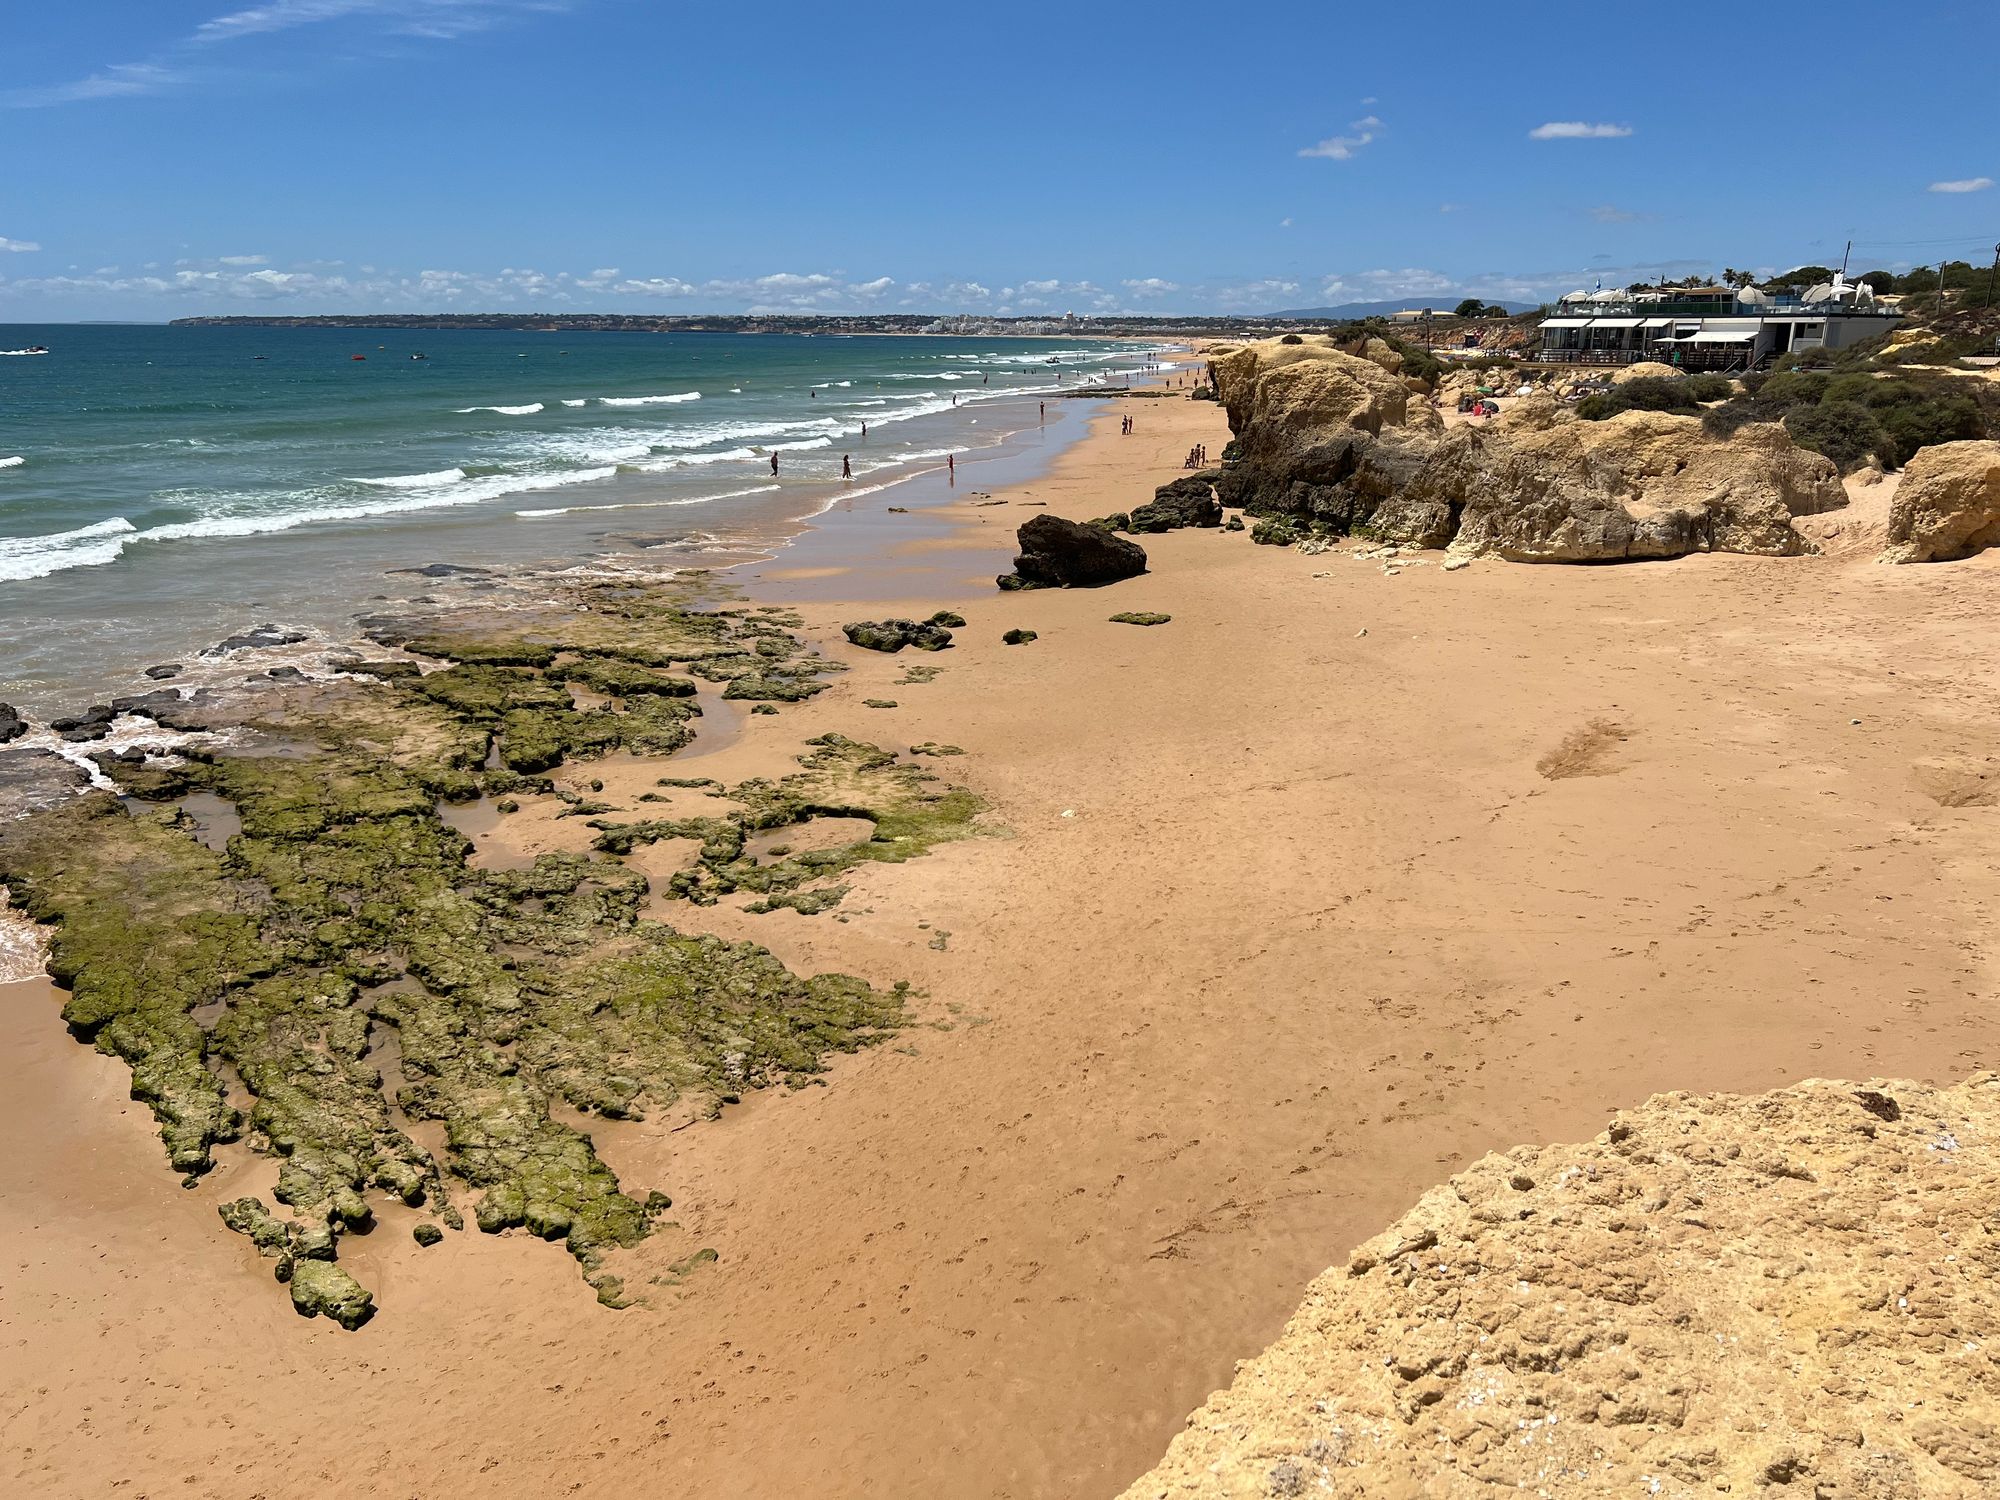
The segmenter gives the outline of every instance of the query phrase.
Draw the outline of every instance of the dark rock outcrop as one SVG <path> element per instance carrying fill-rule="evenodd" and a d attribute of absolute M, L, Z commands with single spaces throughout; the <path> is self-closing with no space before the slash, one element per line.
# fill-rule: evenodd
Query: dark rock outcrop
<path fill-rule="evenodd" d="M 243 649 L 262 649 L 305 642 L 309 637 L 303 632 L 283 628 L 267 623 L 227 637 L 201 654 L 210 656 L 219 655 Z"/>
<path fill-rule="evenodd" d="M 1215 471 L 1207 471 L 1177 479 L 1157 488 L 1154 500 L 1131 510 L 1125 528 L 1136 533 L 1155 533 L 1184 528 L 1219 528 L 1222 522 L 1222 508 L 1214 493 Z"/>
<path fill-rule="evenodd" d="M 1044 514 L 1031 518 L 1017 530 L 1021 552 L 1015 559 L 1015 572 L 996 580 L 1002 589 L 1057 587 L 1097 587 L 1145 572 L 1147 555 L 1139 545 L 1099 527 Z"/>
<path fill-rule="evenodd" d="M 923 622 L 901 619 L 856 622 L 843 625 L 843 633 L 850 643 L 871 650 L 894 653 L 908 647 L 929 651 L 944 650 L 952 645 L 952 632 L 934 618 Z"/>
<path fill-rule="evenodd" d="M 0 744 L 6 743 L 27 733 L 29 726 L 25 719 L 11 704 L 0 703 Z"/>

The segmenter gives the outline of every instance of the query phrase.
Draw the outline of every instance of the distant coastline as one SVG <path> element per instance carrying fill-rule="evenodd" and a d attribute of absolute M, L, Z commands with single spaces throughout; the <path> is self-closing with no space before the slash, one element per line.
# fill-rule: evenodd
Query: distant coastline
<path fill-rule="evenodd" d="M 838 335 L 910 335 L 1096 339 L 1117 338 L 1236 338 L 1336 320 L 1273 316 L 1247 317 L 999 317 L 923 314 L 817 315 L 752 314 L 660 315 L 588 313 L 528 313 L 335 314 L 307 316 L 251 315 L 204 315 L 175 319 L 166 326 L 419 330 L 461 329 L 536 332 L 613 332 Z"/>

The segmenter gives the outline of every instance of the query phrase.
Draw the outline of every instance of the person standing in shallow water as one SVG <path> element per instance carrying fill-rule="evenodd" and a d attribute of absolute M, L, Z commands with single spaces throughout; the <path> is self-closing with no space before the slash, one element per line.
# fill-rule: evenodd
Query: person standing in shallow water
<path fill-rule="evenodd" d="M 842 460 L 842 479 L 847 480 L 852 478 L 851 468 L 851 464 L 849 455 L 843 455 Z"/>
<path fill-rule="evenodd" d="M 770 455 L 770 464 L 771 474 L 775 476 L 779 471 L 779 464 L 777 452 L 773 451 Z"/>

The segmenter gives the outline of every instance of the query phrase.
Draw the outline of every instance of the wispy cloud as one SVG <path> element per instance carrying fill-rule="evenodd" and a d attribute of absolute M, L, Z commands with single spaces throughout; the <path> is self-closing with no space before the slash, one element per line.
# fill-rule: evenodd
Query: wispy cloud
<path fill-rule="evenodd" d="M 245 254 L 243 255 L 226 255 L 218 258 L 221 265 L 236 267 L 252 267 L 264 265 L 270 257 L 259 254 Z"/>
<path fill-rule="evenodd" d="M 444 41 L 484 30 L 521 15 L 565 12 L 572 0 L 272 0 L 202 21 L 180 41 L 148 61 L 110 65 L 82 78 L 56 84 L 24 87 L 0 93 L 0 105 L 12 108 L 34 108 L 158 93 L 189 82 L 195 75 L 191 62 L 223 44 L 351 19 L 365 21 L 378 33 Z"/>
<path fill-rule="evenodd" d="M 1588 210 L 1589 216 L 1596 222 L 1602 224 L 1627 224 L 1639 222 L 1651 216 L 1623 209 L 1608 204 L 1597 206 Z"/>
<path fill-rule="evenodd" d="M 1574 121 L 1545 123 L 1529 131 L 1529 138 L 1537 140 L 1572 139 L 1608 139 L 1630 137 L 1633 133 L 1632 127 L 1620 124 Z"/>
<path fill-rule="evenodd" d="M 1991 189 L 1996 184 L 1993 178 L 1982 176 L 1966 179 L 1936 181 L 1930 184 L 1928 190 L 1933 193 L 1959 194 L 1976 192 Z"/>
<path fill-rule="evenodd" d="M 1141 298 L 1149 298 L 1169 295 L 1181 290 L 1178 283 L 1155 277 L 1124 280 L 1121 284 L 1131 296 Z"/>
<path fill-rule="evenodd" d="M 0 93 L 0 104 L 13 108 L 35 108 L 156 93 L 183 81 L 186 76 L 184 70 L 156 62 L 112 65 L 79 79 L 57 84 L 13 89 Z"/>
<path fill-rule="evenodd" d="M 42 247 L 38 242 L 12 239 L 0 235 L 0 253 L 27 253 L 39 251 Z"/>
<path fill-rule="evenodd" d="M 1349 129 L 1355 134 L 1333 136 L 1298 150 L 1298 157 L 1338 160 L 1351 160 L 1358 151 L 1374 142 L 1381 131 L 1385 128 L 1383 122 L 1373 114 L 1350 123 Z"/>

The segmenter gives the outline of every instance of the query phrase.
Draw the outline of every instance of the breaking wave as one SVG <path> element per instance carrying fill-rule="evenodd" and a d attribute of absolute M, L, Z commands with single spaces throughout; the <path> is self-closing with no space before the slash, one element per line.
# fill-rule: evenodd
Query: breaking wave
<path fill-rule="evenodd" d="M 691 391 L 682 393 L 633 397 L 599 397 L 600 404 L 611 407 L 640 407 L 681 403 L 700 400 L 700 391 Z"/>

